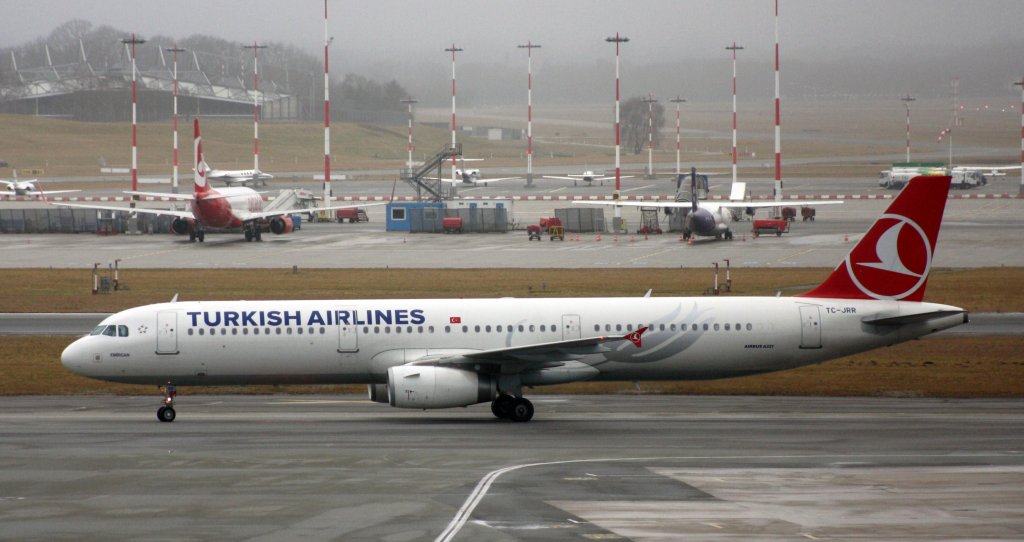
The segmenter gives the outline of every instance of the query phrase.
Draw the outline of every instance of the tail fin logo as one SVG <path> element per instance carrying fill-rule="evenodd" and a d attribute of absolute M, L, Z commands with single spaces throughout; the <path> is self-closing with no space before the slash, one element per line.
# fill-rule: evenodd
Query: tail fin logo
<path fill-rule="evenodd" d="M 638 349 L 642 347 L 642 340 L 641 338 L 645 331 L 649 328 L 645 326 L 640 328 L 633 332 L 625 336 L 625 338 L 635 345 Z"/>
<path fill-rule="evenodd" d="M 886 213 L 878 219 L 855 250 L 848 255 L 845 262 L 848 273 L 857 288 L 870 298 L 899 300 L 911 295 L 925 284 L 931 264 L 933 248 L 924 229 L 914 221 L 902 215 Z"/>

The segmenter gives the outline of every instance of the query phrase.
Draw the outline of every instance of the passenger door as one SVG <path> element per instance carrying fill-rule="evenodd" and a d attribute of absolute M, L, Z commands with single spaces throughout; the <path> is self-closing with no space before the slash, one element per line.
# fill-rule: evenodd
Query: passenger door
<path fill-rule="evenodd" d="M 820 309 L 818 306 L 800 306 L 801 328 L 801 349 L 815 349 L 822 348 L 821 339 L 821 332 Z"/>
<path fill-rule="evenodd" d="M 161 311 L 157 313 L 157 340 L 156 353 L 159 355 L 174 355 L 179 354 L 177 338 L 177 311 Z"/>

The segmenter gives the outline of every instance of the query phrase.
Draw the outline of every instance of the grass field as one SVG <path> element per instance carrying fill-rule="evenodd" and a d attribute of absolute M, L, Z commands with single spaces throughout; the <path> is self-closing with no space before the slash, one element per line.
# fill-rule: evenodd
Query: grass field
<path fill-rule="evenodd" d="M 663 269 L 631 270 L 472 270 L 354 269 L 291 270 L 126 270 L 121 276 L 128 289 L 109 295 L 92 295 L 89 270 L 5 270 L 5 282 L 13 286 L 0 291 L 0 312 L 111 312 L 138 305 L 169 300 L 177 292 L 181 299 L 370 298 L 548 296 L 617 296 L 642 295 L 650 287 L 656 296 L 700 295 L 712 279 L 689 270 Z M 639 393 L 812 395 L 884 395 L 954 397 L 1024 397 L 1024 339 L 1017 337 L 985 337 L 981 338 L 931 338 L 843 358 L 819 365 L 759 376 L 704 382 L 640 382 Z M 154 394 L 153 387 L 107 384 L 78 377 L 65 371 L 59 361 L 60 353 L 73 337 L 0 337 L 0 395 L 87 393 Z M 956 305 L 974 312 L 1015 312 L 1024 310 L 1024 290 L 1005 286 L 1024 284 L 1024 268 L 987 268 L 967 270 L 934 270 L 928 284 L 928 300 Z M 740 269 L 734 270 L 733 295 L 791 295 L 805 290 L 828 275 L 828 269 Z M 363 391 L 361 386 L 307 386 L 186 389 L 184 393 L 243 393 Z M 535 390 L 562 393 L 638 393 L 633 383 L 582 383 Z"/>
<path fill-rule="evenodd" d="M 903 153 L 905 124 L 903 105 L 897 100 L 868 100 L 785 102 L 783 136 L 785 177 L 839 176 L 875 179 L 879 170 L 888 167 L 888 160 L 864 158 Z M 0 116 L 0 157 L 21 169 L 42 169 L 41 179 L 63 176 L 98 176 L 100 166 L 123 167 L 130 166 L 130 126 L 126 123 L 92 123 L 4 114 Z M 608 170 L 614 161 L 611 109 L 604 105 L 577 106 L 538 104 L 534 111 L 535 167 L 588 164 L 593 170 Z M 359 169 L 399 169 L 405 165 L 407 138 L 405 125 L 385 126 L 337 122 L 332 125 L 332 163 L 336 172 Z M 983 112 L 965 111 L 965 124 L 957 129 L 954 158 L 957 163 L 1017 163 L 1019 116 L 994 110 Z M 265 121 L 261 126 L 261 168 L 272 173 L 322 170 L 323 124 Z M 683 125 L 683 161 L 719 161 L 726 167 L 730 156 L 729 130 L 731 113 L 727 103 L 687 103 Z M 740 103 L 739 147 L 743 175 L 770 176 L 774 117 L 767 101 Z M 208 119 L 203 125 L 204 147 L 209 163 L 225 169 L 246 168 L 252 161 L 252 124 L 245 120 Z M 141 123 L 138 128 L 140 175 L 169 176 L 171 171 L 171 120 Z M 930 152 L 945 157 L 946 146 L 936 143 L 936 136 L 948 123 L 948 103 L 942 100 L 922 100 L 916 103 L 913 152 Z M 525 140 L 495 141 L 462 136 L 466 156 L 488 159 L 482 167 L 525 166 Z M 525 128 L 524 110 L 519 106 L 459 110 L 463 125 Z M 422 160 L 450 142 L 449 130 L 417 123 L 414 129 L 415 158 Z M 667 119 L 661 147 L 655 150 L 655 162 L 675 162 L 674 119 Z M 179 133 L 184 175 L 191 170 L 191 127 L 184 121 Z M 416 122 L 447 122 L 450 112 L 445 108 L 420 110 Z M 626 149 L 622 155 L 624 169 L 635 171 L 646 165 L 646 152 L 635 154 Z M 805 157 L 831 157 L 831 161 L 808 164 L 785 164 L 785 160 Z M 978 154 L 978 149 L 1006 148 L 1005 155 Z M 1004 97 L 995 97 L 993 103 L 1017 103 Z M 1 178 L 10 177 L 9 169 L 0 169 Z M 69 188 L 56 183 L 50 189 Z M 284 186 L 286 177 L 274 182 Z"/>

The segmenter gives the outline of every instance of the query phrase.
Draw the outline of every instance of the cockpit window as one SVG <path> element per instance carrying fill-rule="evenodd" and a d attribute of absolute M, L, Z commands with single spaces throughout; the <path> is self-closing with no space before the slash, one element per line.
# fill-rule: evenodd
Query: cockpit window
<path fill-rule="evenodd" d="M 129 337 L 129 330 L 127 325 L 99 325 L 89 334 L 93 336 L 100 335 L 113 337 L 117 336 L 122 337 Z"/>

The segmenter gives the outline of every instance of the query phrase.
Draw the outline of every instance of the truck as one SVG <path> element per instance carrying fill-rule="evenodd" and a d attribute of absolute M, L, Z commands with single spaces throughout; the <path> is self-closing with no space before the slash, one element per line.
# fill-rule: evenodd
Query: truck
<path fill-rule="evenodd" d="M 444 217 L 442 220 L 442 229 L 445 234 L 454 233 L 463 233 L 463 219 L 460 217 Z"/>
<path fill-rule="evenodd" d="M 943 176 L 948 175 L 952 177 L 951 187 L 963 189 L 976 188 L 987 184 L 988 179 L 980 170 L 955 167 L 951 169 L 942 167 L 894 167 L 894 168 L 880 172 L 879 179 L 879 186 L 888 189 L 900 189 L 912 178 L 918 176 Z"/>
<path fill-rule="evenodd" d="M 361 222 L 368 222 L 369 220 L 365 210 L 358 208 L 351 207 L 351 208 L 336 209 L 336 221 L 343 224 L 346 220 L 350 223 Z"/>
<path fill-rule="evenodd" d="M 752 223 L 752 231 L 755 236 L 767 233 L 775 233 L 778 237 L 789 231 L 789 220 L 785 218 L 771 219 L 754 219 Z"/>

